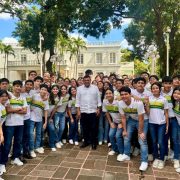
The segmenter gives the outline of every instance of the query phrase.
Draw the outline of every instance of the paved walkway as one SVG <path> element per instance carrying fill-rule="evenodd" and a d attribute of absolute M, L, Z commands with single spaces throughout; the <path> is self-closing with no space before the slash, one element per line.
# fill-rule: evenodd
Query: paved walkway
<path fill-rule="evenodd" d="M 48 149 L 45 150 L 45 154 L 41 155 L 34 159 L 28 161 L 28 163 L 21 167 L 14 166 L 8 165 L 7 169 L 7 173 L 3 176 L 5 180 L 58 180 L 62 179 L 85 180 L 171 180 L 180 180 L 180 175 L 176 173 L 170 161 L 166 162 L 166 167 L 162 170 L 153 169 L 150 162 L 147 172 L 141 174 L 138 169 L 140 164 L 139 159 L 141 157 L 132 158 L 130 162 L 121 163 L 116 161 L 116 156 L 107 156 L 108 148 L 105 146 L 98 146 L 98 149 L 95 151 L 90 150 L 90 146 L 82 150 L 77 147 L 67 144 L 61 149 L 56 152 L 52 152 Z"/>

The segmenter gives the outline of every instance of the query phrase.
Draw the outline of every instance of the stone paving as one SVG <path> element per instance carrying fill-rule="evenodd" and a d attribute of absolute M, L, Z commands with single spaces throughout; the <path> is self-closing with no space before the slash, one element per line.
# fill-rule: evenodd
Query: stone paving
<path fill-rule="evenodd" d="M 64 145 L 62 149 L 59 149 L 55 152 L 53 152 L 49 149 L 45 149 L 45 154 L 39 155 L 35 159 L 27 160 L 29 162 L 23 166 L 19 167 L 11 165 L 7 165 L 7 173 L 2 176 L 6 180 L 58 180 L 62 179 L 73 180 L 180 180 L 180 175 L 176 173 L 174 169 L 171 161 L 167 161 L 165 168 L 162 170 L 153 169 L 151 163 L 149 163 L 149 167 L 147 171 L 143 173 L 138 170 L 140 163 L 139 161 L 140 157 L 132 157 L 130 162 L 116 162 L 116 156 L 108 156 L 107 154 L 109 150 L 106 145 L 98 146 L 97 150 L 93 150 L 89 147 L 82 149 L 68 144 Z"/>

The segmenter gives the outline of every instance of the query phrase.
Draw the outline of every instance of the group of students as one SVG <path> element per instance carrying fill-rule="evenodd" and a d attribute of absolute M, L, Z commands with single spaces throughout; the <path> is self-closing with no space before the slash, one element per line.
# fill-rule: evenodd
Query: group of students
<path fill-rule="evenodd" d="M 175 168 L 180 173 L 180 165 L 179 161 L 180 157 L 180 74 L 173 77 L 167 76 L 163 77 L 161 83 L 156 75 L 150 75 L 145 71 L 139 77 L 132 79 L 125 75 L 120 78 L 114 74 L 106 76 L 102 73 L 98 74 L 92 82 L 91 86 L 97 86 L 99 90 L 99 94 L 102 103 L 101 110 L 97 117 L 98 118 L 97 131 L 97 144 L 101 145 L 104 143 L 110 145 L 111 149 L 107 155 L 113 155 L 117 154 L 117 161 L 123 161 L 130 160 L 130 156 L 133 148 L 134 150 L 133 155 L 141 153 L 141 161 L 140 170 L 145 171 L 148 167 L 148 159 L 153 161 L 153 167 L 163 169 L 170 150 Z M 79 86 L 83 86 L 83 78 L 74 79 L 64 78 L 56 79 L 56 75 L 45 72 L 42 78 L 34 70 L 29 73 L 29 79 L 24 82 L 17 80 L 12 83 L 12 92 L 9 91 L 9 80 L 5 78 L 0 79 L 0 171 L 0 175 L 6 172 L 5 166 L 8 160 L 10 152 L 12 153 L 11 159 L 11 163 L 19 166 L 23 165 L 22 155 L 25 158 L 36 158 L 36 153 L 44 154 L 44 138 L 47 133 L 49 146 L 53 152 L 62 147 L 66 140 L 71 144 L 79 145 L 80 137 L 83 139 L 83 131 L 81 125 L 81 120 L 77 117 L 76 97 Z M 91 76 L 91 70 L 86 76 Z"/>

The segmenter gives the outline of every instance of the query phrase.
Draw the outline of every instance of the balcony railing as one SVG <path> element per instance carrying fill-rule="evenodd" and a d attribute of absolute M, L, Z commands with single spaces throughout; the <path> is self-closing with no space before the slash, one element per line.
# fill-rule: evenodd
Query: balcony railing
<path fill-rule="evenodd" d="M 38 61 L 36 60 L 32 60 L 30 61 L 8 61 L 8 66 L 39 66 L 40 65 Z"/>

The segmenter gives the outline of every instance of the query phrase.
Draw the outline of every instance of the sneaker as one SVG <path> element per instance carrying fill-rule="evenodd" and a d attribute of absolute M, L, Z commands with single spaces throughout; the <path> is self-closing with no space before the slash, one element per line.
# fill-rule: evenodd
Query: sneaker
<path fill-rule="evenodd" d="M 157 168 L 159 163 L 159 161 L 160 160 L 156 159 L 153 161 L 153 165 L 151 165 L 155 168 Z"/>
<path fill-rule="evenodd" d="M 4 180 L 1 176 L 0 179 L 0 180 Z"/>
<path fill-rule="evenodd" d="M 174 160 L 174 168 L 176 169 L 180 167 L 180 165 L 179 160 L 175 159 Z"/>
<path fill-rule="evenodd" d="M 175 170 L 177 171 L 175 172 L 180 173 L 180 167 Z"/>
<path fill-rule="evenodd" d="M 117 159 L 117 161 L 121 161 L 120 160 L 123 155 L 124 154 L 118 154 Z"/>
<path fill-rule="evenodd" d="M 69 142 L 69 144 L 73 145 L 74 143 L 72 139 L 70 139 Z"/>
<path fill-rule="evenodd" d="M 12 166 L 13 165 L 22 166 L 23 164 L 22 160 L 21 162 L 19 158 L 15 158 L 15 159 L 11 161 Z"/>
<path fill-rule="evenodd" d="M 98 141 L 100 142 L 97 144 L 102 145 L 102 141 Z"/>
<path fill-rule="evenodd" d="M 66 144 L 66 139 L 64 139 L 62 140 L 63 144 Z"/>
<path fill-rule="evenodd" d="M 115 155 L 116 152 L 112 150 L 107 154 L 111 156 L 114 155 Z"/>
<path fill-rule="evenodd" d="M 104 140 L 104 143 L 107 144 L 107 140 Z"/>
<path fill-rule="evenodd" d="M 56 152 L 56 148 L 51 148 L 52 153 L 53 152 Z"/>
<path fill-rule="evenodd" d="M 141 164 L 139 168 L 140 171 L 146 171 L 148 167 L 148 163 L 146 162 L 141 162 Z"/>
<path fill-rule="evenodd" d="M 77 141 L 75 141 L 75 145 L 78 146 L 79 144 L 79 142 Z"/>
<path fill-rule="evenodd" d="M 168 156 L 164 156 L 164 162 L 168 160 Z"/>
<path fill-rule="evenodd" d="M 5 173 L 6 172 L 5 165 L 1 164 L 0 167 L 0 176 L 4 174 L 2 173 Z"/>
<path fill-rule="evenodd" d="M 151 161 L 152 163 L 153 159 L 153 155 L 152 154 L 148 154 L 148 161 Z"/>
<path fill-rule="evenodd" d="M 40 147 L 40 150 L 44 152 L 44 148 L 42 147 Z"/>
<path fill-rule="evenodd" d="M 62 146 L 63 146 L 63 144 L 60 140 L 58 143 Z"/>
<path fill-rule="evenodd" d="M 135 147 L 133 152 L 132 155 L 134 156 L 138 156 L 140 153 L 140 149 L 139 149 L 136 147 Z"/>
<path fill-rule="evenodd" d="M 44 151 L 40 148 L 38 148 L 34 150 L 36 151 L 36 152 L 40 154 L 44 154 Z"/>
<path fill-rule="evenodd" d="M 156 168 L 161 169 L 163 169 L 165 164 L 164 161 L 160 160 L 159 159 L 158 167 Z"/>
<path fill-rule="evenodd" d="M 33 150 L 32 152 L 31 150 L 30 155 L 32 158 L 36 158 L 36 154 Z"/>
<path fill-rule="evenodd" d="M 60 143 L 57 143 L 55 144 L 56 148 L 61 148 L 61 147 Z"/>
<path fill-rule="evenodd" d="M 169 154 L 169 159 L 173 159 L 174 157 L 174 152 L 171 148 Z"/>
<path fill-rule="evenodd" d="M 108 143 L 108 147 L 111 147 L 111 143 Z"/>
<path fill-rule="evenodd" d="M 120 161 L 129 161 L 130 159 L 130 157 L 128 155 L 124 154 L 119 158 L 117 159 Z"/>

